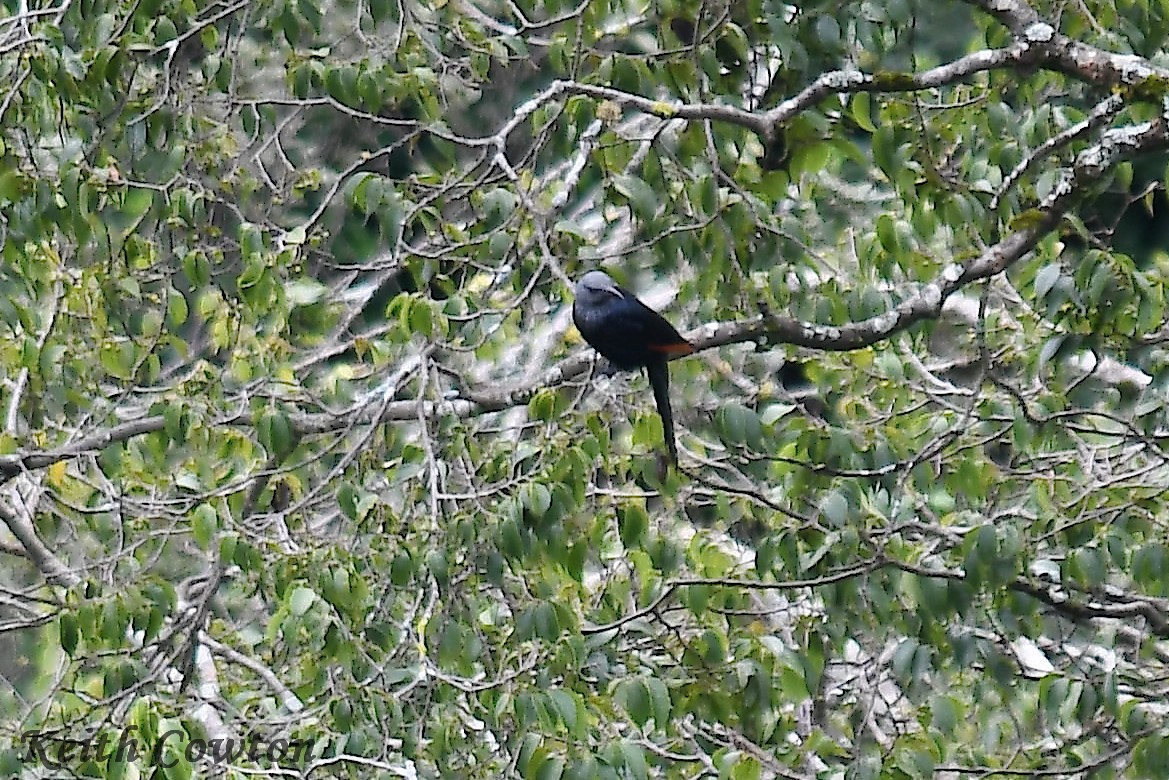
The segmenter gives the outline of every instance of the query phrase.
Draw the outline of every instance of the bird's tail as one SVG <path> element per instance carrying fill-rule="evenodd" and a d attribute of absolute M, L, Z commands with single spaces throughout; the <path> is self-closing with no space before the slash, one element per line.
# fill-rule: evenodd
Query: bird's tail
<path fill-rule="evenodd" d="M 665 443 L 671 463 L 677 464 L 677 450 L 674 432 L 672 412 L 669 395 L 669 379 L 668 364 L 664 361 L 650 361 L 646 366 L 648 376 L 662 424 Z"/>

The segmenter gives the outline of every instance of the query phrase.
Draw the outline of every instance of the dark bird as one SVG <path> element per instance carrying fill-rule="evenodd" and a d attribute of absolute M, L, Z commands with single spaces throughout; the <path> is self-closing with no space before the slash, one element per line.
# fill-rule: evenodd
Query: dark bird
<path fill-rule="evenodd" d="M 671 463 L 677 463 L 677 453 L 669 394 L 668 361 L 673 357 L 692 353 L 696 350 L 673 326 L 629 291 L 617 285 L 611 277 L 602 271 L 594 270 L 583 275 L 576 283 L 573 310 L 573 321 L 585 340 L 618 370 L 629 371 L 645 367 L 662 422 L 665 441 Z"/>

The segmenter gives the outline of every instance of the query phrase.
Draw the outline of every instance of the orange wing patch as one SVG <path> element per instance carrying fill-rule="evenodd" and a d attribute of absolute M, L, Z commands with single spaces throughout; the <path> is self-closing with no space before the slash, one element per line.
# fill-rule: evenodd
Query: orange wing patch
<path fill-rule="evenodd" d="M 650 350 L 667 354 L 676 355 L 682 355 L 694 353 L 696 351 L 693 345 L 688 342 L 684 341 L 683 342 L 668 344 L 652 344 L 648 346 Z"/>

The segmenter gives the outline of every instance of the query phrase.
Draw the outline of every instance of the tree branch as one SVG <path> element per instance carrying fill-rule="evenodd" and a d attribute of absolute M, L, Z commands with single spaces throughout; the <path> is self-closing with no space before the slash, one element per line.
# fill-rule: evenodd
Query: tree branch
<path fill-rule="evenodd" d="M 1030 49 L 1036 63 L 1050 67 L 1076 79 L 1103 86 L 1127 85 L 1138 86 L 1151 77 L 1160 80 L 1169 79 L 1169 70 L 1156 66 L 1147 59 L 1136 55 L 1124 55 L 1108 52 L 1073 39 L 1059 32 L 1023 0 L 964 0 L 969 4 L 992 16 L 1011 31 L 1018 41 Z"/>
<path fill-rule="evenodd" d="M 843 581 L 872 571 L 889 563 L 873 560 L 856 564 L 820 577 L 799 580 L 771 581 L 725 578 L 678 578 L 667 581 L 658 597 L 648 605 L 609 623 L 593 626 L 582 626 L 581 633 L 585 635 L 599 634 L 618 629 L 627 624 L 656 612 L 680 589 L 695 586 L 731 587 L 755 590 L 770 590 L 774 591 L 793 590 L 818 587 Z"/>
<path fill-rule="evenodd" d="M 0 519 L 8 528 L 20 544 L 25 555 L 49 581 L 55 584 L 68 587 L 78 584 L 81 579 L 79 575 L 56 556 L 39 537 L 30 518 L 0 502 Z"/>
<path fill-rule="evenodd" d="M 833 584 L 884 569 L 892 568 L 912 575 L 926 578 L 965 581 L 968 575 L 960 569 L 932 568 L 881 556 L 817 577 L 799 580 L 771 581 L 729 578 L 675 578 L 664 583 L 661 593 L 649 604 L 608 623 L 581 627 L 584 635 L 600 634 L 619 629 L 630 623 L 655 613 L 680 589 L 695 586 L 724 587 L 757 590 L 796 590 Z M 1169 615 L 1151 600 L 1130 594 L 1116 594 L 1124 602 L 1112 604 L 1074 600 L 1065 591 L 1058 593 L 1052 589 L 1061 587 L 1054 583 L 1050 586 L 1038 585 L 1020 576 L 1007 585 L 1009 589 L 1032 596 L 1072 620 L 1105 619 L 1120 619 L 1138 616 L 1146 619 L 1153 633 L 1162 638 L 1169 638 Z"/>

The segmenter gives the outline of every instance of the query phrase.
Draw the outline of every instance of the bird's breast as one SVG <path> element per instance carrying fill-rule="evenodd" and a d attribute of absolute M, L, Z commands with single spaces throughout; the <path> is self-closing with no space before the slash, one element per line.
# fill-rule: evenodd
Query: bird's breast
<path fill-rule="evenodd" d="M 618 369 L 628 371 L 644 366 L 647 360 L 647 356 L 644 344 L 640 344 L 622 314 L 613 307 L 574 307 L 573 322 L 586 342 Z"/>

